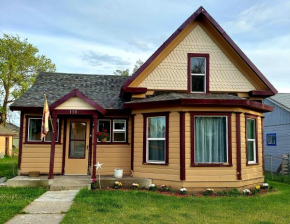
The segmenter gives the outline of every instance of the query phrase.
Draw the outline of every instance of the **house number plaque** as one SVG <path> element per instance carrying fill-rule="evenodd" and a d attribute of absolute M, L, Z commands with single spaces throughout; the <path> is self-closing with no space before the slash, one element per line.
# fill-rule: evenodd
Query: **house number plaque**
<path fill-rule="evenodd" d="M 70 114 L 77 114 L 77 110 L 70 110 Z"/>

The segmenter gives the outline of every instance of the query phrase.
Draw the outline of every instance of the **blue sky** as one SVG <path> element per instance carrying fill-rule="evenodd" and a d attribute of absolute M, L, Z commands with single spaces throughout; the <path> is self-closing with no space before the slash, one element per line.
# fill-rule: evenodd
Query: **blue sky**
<path fill-rule="evenodd" d="M 145 0 L 141 1 L 129 0 L 88 0 L 84 1 L 68 0 L 54 0 L 46 1 L 32 0 L 28 1 L 20 0 L 0 0 L 0 33 L 17 34 L 22 38 L 26 38 L 39 49 L 41 54 L 47 55 L 56 65 L 59 72 L 102 74 L 112 74 L 117 69 L 132 68 L 138 59 L 145 61 L 195 10 L 202 5 L 221 26 L 252 61 L 280 92 L 290 92 L 290 1 L 284 0 L 259 1 L 241 0 L 205 0 L 201 1 L 179 0 Z"/>

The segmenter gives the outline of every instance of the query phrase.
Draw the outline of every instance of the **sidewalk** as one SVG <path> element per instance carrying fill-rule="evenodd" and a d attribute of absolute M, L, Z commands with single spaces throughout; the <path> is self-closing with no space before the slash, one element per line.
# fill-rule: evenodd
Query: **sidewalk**
<path fill-rule="evenodd" d="M 73 203 L 73 200 L 78 192 L 78 190 L 69 190 L 65 191 L 48 191 L 35 200 L 22 210 L 24 214 L 19 214 L 10 220 L 5 224 L 34 224 L 43 223 L 56 224 L 60 223 L 63 218 L 65 214 L 70 208 Z"/>

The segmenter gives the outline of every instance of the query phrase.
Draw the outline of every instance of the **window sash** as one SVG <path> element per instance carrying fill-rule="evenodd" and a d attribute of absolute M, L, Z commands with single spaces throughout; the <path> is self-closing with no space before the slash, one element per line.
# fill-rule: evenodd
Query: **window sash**
<path fill-rule="evenodd" d="M 204 63 L 205 69 L 205 73 L 191 73 L 191 58 L 190 61 L 190 92 L 193 93 L 205 93 L 206 91 L 206 83 L 207 78 L 206 76 L 207 68 L 206 64 L 207 66 L 207 58 L 205 57 L 190 57 L 193 58 L 204 58 L 205 60 L 205 65 Z M 192 77 L 194 76 L 204 76 L 204 82 L 203 89 L 205 90 L 201 91 L 192 91 Z"/>
<path fill-rule="evenodd" d="M 165 130 L 169 127 L 166 127 L 166 116 L 153 116 L 151 117 L 147 117 L 146 120 L 146 153 L 146 162 L 151 163 L 161 164 L 165 164 L 166 162 L 166 135 L 165 133 L 165 137 L 153 138 L 149 138 L 149 122 L 148 122 L 150 118 L 157 118 L 155 117 L 164 118 L 165 120 Z M 163 161 L 159 160 L 149 160 L 149 141 L 164 141 L 164 150 L 163 148 L 164 154 L 164 159 Z"/>
<path fill-rule="evenodd" d="M 255 164 L 257 160 L 256 149 L 256 137 L 257 139 L 256 132 L 256 119 L 248 118 L 247 119 L 247 132 L 248 130 L 248 121 L 250 120 L 254 121 L 253 130 L 251 130 L 254 135 L 254 139 L 252 139 L 248 138 L 248 132 L 247 135 L 247 154 L 248 164 Z M 253 146 L 253 160 L 249 160 L 249 151 L 248 142 L 252 142 Z"/>
<path fill-rule="evenodd" d="M 127 138 L 126 140 L 127 136 L 126 136 L 127 134 L 127 127 L 126 120 L 118 119 L 114 119 L 113 121 L 113 142 L 126 142 Z M 116 133 L 124 133 L 125 139 L 124 137 L 124 141 L 119 141 L 115 140 L 115 136 L 114 135 Z M 115 125 L 116 123 L 120 123 L 124 124 L 124 129 L 115 129 Z"/>
<path fill-rule="evenodd" d="M 226 116 L 217 116 L 215 115 L 211 116 L 195 115 L 194 118 L 194 135 L 193 137 L 195 138 L 194 151 L 196 154 L 196 132 L 197 134 L 195 118 L 201 117 L 202 118 L 208 117 L 219 118 L 225 118 L 225 134 L 224 134 L 226 138 L 225 141 L 226 159 L 226 161 L 224 162 L 202 162 L 196 161 L 197 156 L 195 154 L 194 160 L 195 163 L 208 164 L 225 164 L 229 163 L 229 154 L 228 137 L 228 132 L 229 134 L 228 125 L 228 117 Z"/>
<path fill-rule="evenodd" d="M 27 131 L 28 129 L 27 134 L 28 132 L 27 141 L 30 142 L 40 142 L 38 143 L 44 142 L 48 142 L 48 143 L 52 141 L 47 141 L 46 139 L 46 135 L 43 139 L 35 140 L 31 140 L 30 137 L 31 137 L 30 134 L 30 130 L 29 132 L 30 128 L 31 120 L 42 120 L 42 118 L 28 118 L 28 124 Z M 60 141 L 59 140 L 59 119 L 57 119 L 57 129 L 56 142 Z M 49 130 L 48 134 L 50 134 L 50 131 L 53 131 L 51 130 Z"/>
<path fill-rule="evenodd" d="M 102 121 L 109 121 L 110 123 L 109 127 L 110 129 L 108 131 L 110 138 L 110 140 L 109 141 L 107 140 L 106 142 L 111 142 L 112 140 L 111 141 L 112 137 L 111 132 L 111 126 L 112 128 L 111 123 L 111 119 L 98 119 L 97 132 L 99 132 L 99 122 Z M 97 139 L 97 142 L 101 142 L 101 141 Z"/>

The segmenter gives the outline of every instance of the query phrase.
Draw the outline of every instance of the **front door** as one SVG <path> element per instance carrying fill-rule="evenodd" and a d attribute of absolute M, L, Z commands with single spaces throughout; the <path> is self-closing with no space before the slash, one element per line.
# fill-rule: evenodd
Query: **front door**
<path fill-rule="evenodd" d="M 65 174 L 68 175 L 88 175 L 88 167 L 89 145 L 89 132 L 90 120 L 86 119 L 67 119 L 67 126 L 66 151 Z"/>

